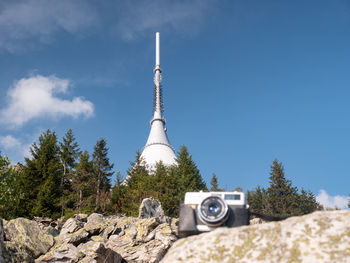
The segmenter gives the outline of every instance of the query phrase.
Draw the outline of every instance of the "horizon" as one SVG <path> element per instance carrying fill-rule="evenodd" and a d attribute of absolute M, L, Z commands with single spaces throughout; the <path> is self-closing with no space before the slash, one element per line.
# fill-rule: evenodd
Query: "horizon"
<path fill-rule="evenodd" d="M 217 175 L 220 187 L 227 189 L 242 187 L 245 192 L 259 186 L 268 187 L 270 166 L 275 158 L 284 164 L 286 178 L 299 188 L 310 189 L 324 206 L 346 209 L 350 184 L 348 164 L 350 156 L 349 124 L 350 68 L 350 4 L 344 0 L 333 1 L 298 1 L 283 3 L 272 1 L 196 1 L 190 2 L 154 1 L 131 4 L 127 0 L 98 3 L 91 1 L 65 1 L 45 3 L 32 1 L 5 1 L 1 4 L 0 21 L 0 94 L 1 98 L 0 117 L 0 151 L 13 161 L 22 163 L 32 143 L 47 129 L 55 131 L 59 141 L 71 127 L 81 149 L 92 153 L 95 144 L 100 137 L 106 138 L 111 163 L 115 164 L 115 172 L 120 171 L 124 177 L 138 150 L 142 150 L 149 135 L 153 104 L 153 72 L 155 61 L 155 32 L 161 32 L 161 58 L 164 111 L 170 144 L 179 152 L 181 145 L 186 145 L 208 186 L 213 172 Z"/>

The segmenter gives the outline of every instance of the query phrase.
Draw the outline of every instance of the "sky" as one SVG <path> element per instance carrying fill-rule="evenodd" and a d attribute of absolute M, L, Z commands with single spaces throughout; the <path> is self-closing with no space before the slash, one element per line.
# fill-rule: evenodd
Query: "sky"
<path fill-rule="evenodd" d="M 232 190 L 238 186 L 250 191 L 257 186 L 268 187 L 270 166 L 275 158 L 284 164 L 286 177 L 297 187 L 311 190 L 326 207 L 346 208 L 350 187 L 350 2 L 346 0 L 275 1 L 248 0 L 132 1 L 62 0 L 58 1 L 34 0 L 1 0 L 0 5 L 0 151 L 14 162 L 24 162 L 24 156 L 30 157 L 29 147 L 47 128 L 55 131 L 59 139 L 71 128 L 82 150 L 88 150 L 91 155 L 95 144 L 100 138 L 106 138 L 110 160 L 124 176 L 138 149 L 142 151 L 148 136 L 153 105 L 153 70 L 155 62 L 155 32 L 160 32 L 161 63 L 163 80 L 164 110 L 170 142 L 177 152 L 184 143 L 208 185 L 213 172 L 217 175 L 221 187 Z"/>

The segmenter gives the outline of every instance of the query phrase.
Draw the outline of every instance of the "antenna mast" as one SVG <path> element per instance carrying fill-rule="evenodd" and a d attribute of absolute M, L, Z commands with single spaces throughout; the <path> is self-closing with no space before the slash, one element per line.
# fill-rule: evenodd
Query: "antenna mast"
<path fill-rule="evenodd" d="M 155 73 L 154 78 L 155 89 L 154 92 L 154 110 L 153 108 L 154 114 L 154 118 L 152 119 L 161 119 L 164 123 L 164 119 L 162 117 L 163 108 L 162 91 L 161 82 L 162 80 L 160 64 L 160 35 L 158 31 L 156 34 L 156 58 L 154 72 Z"/>

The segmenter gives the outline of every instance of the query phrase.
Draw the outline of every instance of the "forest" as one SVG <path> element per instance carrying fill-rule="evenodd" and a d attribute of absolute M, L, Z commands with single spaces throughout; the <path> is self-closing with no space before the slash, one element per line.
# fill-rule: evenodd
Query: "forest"
<path fill-rule="evenodd" d="M 145 197 L 153 197 L 161 202 L 166 215 L 173 217 L 178 217 L 180 203 L 187 191 L 224 191 L 243 190 L 239 187 L 232 189 L 219 189 L 218 177 L 213 174 L 208 188 L 197 166 L 187 148 L 184 144 L 177 154 L 176 165 L 168 167 L 159 162 L 154 171 L 148 172 L 138 150 L 135 157 L 126 173 L 126 180 L 118 170 L 113 185 L 111 179 L 114 172 L 114 164 L 109 160 L 107 143 L 105 139 L 101 138 L 96 143 L 92 154 L 85 150 L 81 150 L 72 130 L 70 128 L 60 141 L 55 132 L 50 130 L 43 132 L 30 148 L 30 157 L 24 158 L 24 163 L 11 164 L 8 158 L 4 153 L 0 152 L 0 217 L 7 219 L 19 217 L 33 218 L 35 216 L 55 218 L 67 218 L 77 213 L 88 213 L 97 212 L 107 215 L 111 214 L 133 216 L 137 216 L 139 205 Z M 283 165 L 277 159 L 272 162 L 269 178 L 269 187 L 266 189 L 259 186 L 247 191 L 249 204 L 252 211 L 269 215 L 286 217 L 306 214 L 323 208 L 316 201 L 314 194 L 310 191 L 302 188 L 300 192 L 285 176 Z"/>

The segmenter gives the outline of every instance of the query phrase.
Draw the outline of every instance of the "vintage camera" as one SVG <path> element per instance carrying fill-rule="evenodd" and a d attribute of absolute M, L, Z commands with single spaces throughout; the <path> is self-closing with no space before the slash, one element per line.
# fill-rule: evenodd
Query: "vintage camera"
<path fill-rule="evenodd" d="M 219 227 L 235 227 L 249 224 L 249 205 L 247 204 L 247 200 L 244 193 L 236 191 L 230 192 L 204 192 L 187 192 L 185 195 L 184 203 L 180 205 L 180 213 L 178 229 L 178 234 L 183 237 L 213 230 Z"/>

